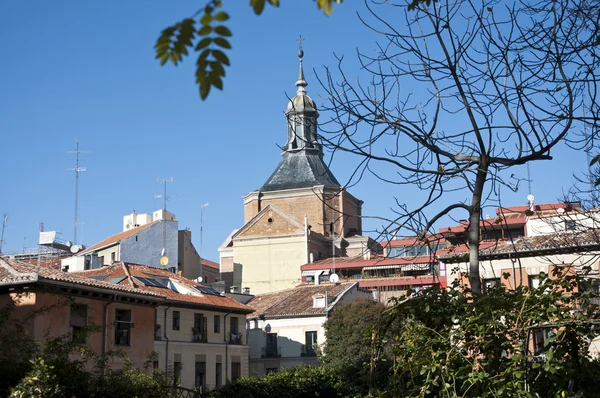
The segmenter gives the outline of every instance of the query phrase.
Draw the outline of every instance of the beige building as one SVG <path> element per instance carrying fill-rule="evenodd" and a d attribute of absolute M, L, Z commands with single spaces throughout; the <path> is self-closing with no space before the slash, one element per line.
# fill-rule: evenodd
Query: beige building
<path fill-rule="evenodd" d="M 0 306 L 10 305 L 14 306 L 14 315 L 18 318 L 28 320 L 26 325 L 28 333 L 42 343 L 48 339 L 68 335 L 75 341 L 101 356 L 111 351 L 122 351 L 132 362 L 133 366 L 139 369 L 145 369 L 154 351 L 153 331 L 154 315 L 157 307 L 165 301 L 163 295 L 128 285 L 117 285 L 112 283 L 63 272 L 55 269 L 30 264 L 17 260 L 0 258 Z M 107 365 L 114 369 L 122 368 L 124 362 L 121 357 L 112 357 Z"/>
<path fill-rule="evenodd" d="M 119 262 L 110 266 L 78 273 L 87 277 L 129 286 L 164 296 L 164 300 L 153 315 L 154 348 L 155 354 L 154 367 L 174 372 L 174 377 L 182 387 L 193 388 L 213 389 L 221 386 L 227 382 L 248 375 L 248 347 L 246 341 L 245 318 L 252 310 L 236 301 L 223 295 L 211 288 L 167 271 L 140 265 Z"/>
<path fill-rule="evenodd" d="M 371 242 L 368 237 L 361 236 L 362 230 L 361 216 L 362 202 L 346 191 L 333 175 L 324 161 L 322 147 L 317 138 L 317 120 L 319 116 L 315 103 L 306 93 L 307 83 L 304 79 L 301 50 L 300 55 L 300 71 L 297 83 L 297 95 L 289 102 L 285 113 L 287 120 L 287 141 L 283 148 L 282 160 L 273 173 L 259 189 L 244 196 L 244 224 L 227 238 L 219 250 L 222 276 L 227 286 L 231 286 L 234 292 L 248 288 L 252 294 L 292 288 L 301 281 L 300 265 L 333 256 L 354 255 L 368 249 Z"/>
<path fill-rule="evenodd" d="M 256 296 L 247 304 L 255 311 L 246 317 L 248 333 L 250 376 L 263 376 L 269 373 L 299 365 L 319 365 L 317 357 L 320 347 L 326 344 L 324 324 L 328 316 L 335 307 L 358 298 L 372 299 L 371 291 L 360 289 L 357 282 L 335 284 L 327 283 L 316 285 L 306 285 L 286 290 Z"/>

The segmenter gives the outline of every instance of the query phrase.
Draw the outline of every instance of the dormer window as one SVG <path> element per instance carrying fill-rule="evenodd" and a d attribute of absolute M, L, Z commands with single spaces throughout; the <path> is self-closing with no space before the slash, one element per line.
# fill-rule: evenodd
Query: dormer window
<path fill-rule="evenodd" d="M 313 295 L 313 308 L 325 308 L 325 295 L 323 294 L 316 294 L 318 295 Z"/>

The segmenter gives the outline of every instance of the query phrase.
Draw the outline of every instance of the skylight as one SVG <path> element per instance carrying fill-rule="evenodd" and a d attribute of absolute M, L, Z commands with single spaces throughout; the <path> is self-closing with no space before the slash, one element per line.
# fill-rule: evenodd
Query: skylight
<path fill-rule="evenodd" d="M 198 285 L 192 287 L 195 287 L 193 288 L 204 294 L 215 295 L 219 295 L 220 297 L 220 292 L 212 288 L 204 286 Z"/>
<path fill-rule="evenodd" d="M 117 276 L 119 277 L 114 277 L 108 280 L 107 282 L 113 284 L 118 284 L 126 278 L 125 276 Z"/>
<path fill-rule="evenodd" d="M 138 277 L 136 275 L 135 279 L 146 286 L 162 288 L 166 288 L 167 286 L 163 283 L 155 279 L 150 278 Z"/>

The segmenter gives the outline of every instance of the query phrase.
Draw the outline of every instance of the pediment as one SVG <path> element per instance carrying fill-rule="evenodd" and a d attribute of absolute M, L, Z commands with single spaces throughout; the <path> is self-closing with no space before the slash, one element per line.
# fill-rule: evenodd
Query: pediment
<path fill-rule="evenodd" d="M 243 239 L 267 237 L 280 236 L 290 236 L 303 234 L 305 229 L 304 225 L 274 206 L 269 205 L 262 210 L 254 217 L 245 224 L 233 237 L 233 239 Z"/>

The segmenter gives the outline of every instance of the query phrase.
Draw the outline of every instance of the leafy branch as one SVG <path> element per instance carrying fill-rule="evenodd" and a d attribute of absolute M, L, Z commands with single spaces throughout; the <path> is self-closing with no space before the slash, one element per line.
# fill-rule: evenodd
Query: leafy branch
<path fill-rule="evenodd" d="M 230 62 L 227 52 L 233 49 L 229 40 L 233 33 L 224 23 L 229 20 L 229 14 L 222 10 L 223 2 L 219 0 L 210 0 L 204 7 L 196 12 L 192 17 L 184 19 L 164 29 L 157 40 L 155 46 L 156 59 L 160 62 L 161 66 L 169 62 L 176 66 L 192 51 L 199 53 L 196 62 L 196 70 L 195 74 L 201 99 L 206 99 L 212 87 L 222 90 L 226 67 L 230 66 Z M 261 15 L 267 3 L 274 7 L 279 7 L 280 0 L 250 0 L 250 5 L 256 15 Z M 333 12 L 333 3 L 341 4 L 342 0 L 314 0 L 317 4 L 318 9 L 328 16 Z"/>

